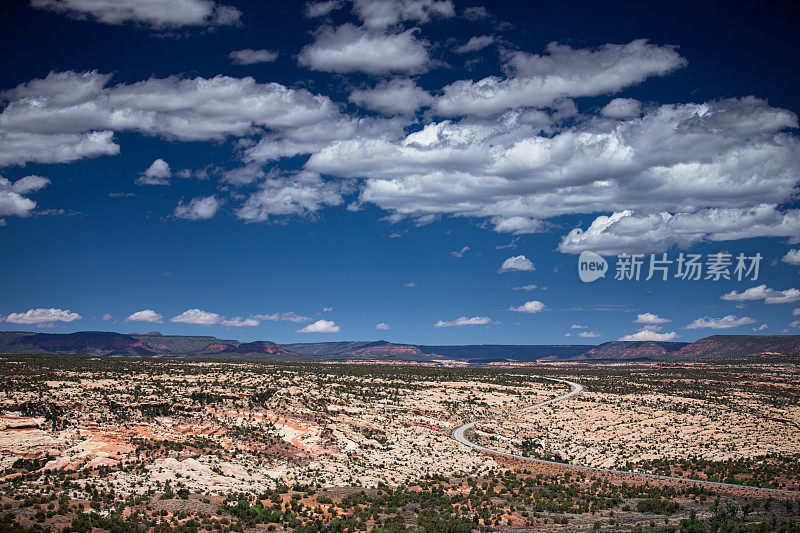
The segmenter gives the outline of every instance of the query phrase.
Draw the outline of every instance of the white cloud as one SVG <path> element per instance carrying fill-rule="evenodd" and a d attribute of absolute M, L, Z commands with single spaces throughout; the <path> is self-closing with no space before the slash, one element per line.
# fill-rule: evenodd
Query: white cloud
<path fill-rule="evenodd" d="M 4 146 L 0 159 L 0 165 L 14 164 L 68 162 L 84 158 L 119 154 L 119 146 L 113 142 L 114 131 L 131 131 L 185 141 L 222 140 L 230 136 L 250 135 L 268 129 L 279 133 L 338 117 L 338 110 L 328 97 L 316 95 L 302 89 L 290 89 L 278 83 L 259 84 L 251 77 L 237 78 L 222 76 L 187 79 L 176 76 L 108 87 L 111 76 L 92 71 L 82 72 L 50 72 L 47 77 L 30 81 L 0 94 L 7 104 L 0 114 L 0 138 Z"/>
<path fill-rule="evenodd" d="M 305 11 L 305 15 L 310 18 L 316 18 L 325 16 L 333 11 L 342 7 L 344 3 L 342 0 L 326 0 L 328 1 L 309 2 L 306 6 Z"/>
<path fill-rule="evenodd" d="M 671 322 L 671 320 L 652 313 L 644 313 L 638 314 L 634 322 L 635 323 L 649 325 L 656 325 L 663 324 Z"/>
<path fill-rule="evenodd" d="M 230 52 L 228 57 L 235 63 L 241 65 L 248 65 L 260 63 L 266 63 L 275 61 L 278 57 L 278 53 L 273 51 L 262 49 L 257 50 L 249 49 L 243 49 Z"/>
<path fill-rule="evenodd" d="M 298 330 L 298 332 L 309 333 L 338 333 L 341 328 L 332 321 L 325 320 L 321 319 Z"/>
<path fill-rule="evenodd" d="M 323 312 L 333 312 L 334 308 L 332 306 L 330 307 L 324 307 L 322 311 Z"/>
<path fill-rule="evenodd" d="M 535 284 L 528 284 L 530 285 L 526 285 L 514 287 L 513 286 L 512 290 L 517 291 L 525 291 L 527 292 L 532 291 L 538 288 L 539 287 Z"/>
<path fill-rule="evenodd" d="M 765 285 L 755 286 L 740 293 L 734 290 L 724 294 L 719 298 L 723 300 L 739 302 L 757 300 L 763 300 L 767 304 L 774 304 L 791 303 L 796 301 L 800 301 L 800 289 L 792 288 L 780 291 L 769 288 Z"/>
<path fill-rule="evenodd" d="M 448 18 L 455 15 L 452 1 L 446 0 L 354 0 L 354 11 L 368 28 L 382 29 L 403 22 L 409 21 L 417 23 L 425 23 L 435 18 Z"/>
<path fill-rule="evenodd" d="M 160 30 L 193 26 L 222 26 L 239 24 L 241 12 L 234 7 L 218 4 L 211 0 L 36 0 L 31 0 L 31 6 L 65 14 L 78 19 L 91 17 L 102 23 L 109 24 L 122 24 L 128 22 L 133 22 L 149 26 Z"/>
<path fill-rule="evenodd" d="M 694 320 L 691 324 L 687 325 L 685 329 L 699 329 L 703 328 L 720 329 L 729 329 L 751 324 L 755 322 L 755 320 L 749 317 L 742 317 L 740 318 L 733 315 L 727 315 L 721 318 L 713 318 L 708 316 Z"/>
<path fill-rule="evenodd" d="M 459 250 L 450 252 L 450 255 L 457 258 L 461 258 L 470 250 L 470 246 L 464 246 Z"/>
<path fill-rule="evenodd" d="M 180 201 L 174 212 L 175 217 L 190 220 L 205 220 L 213 218 L 220 206 L 220 202 L 214 195 L 207 197 L 194 198 L 187 205 Z"/>
<path fill-rule="evenodd" d="M 502 264 L 498 272 L 501 273 L 512 271 L 534 271 L 535 269 L 533 262 L 523 255 L 508 257 Z"/>
<path fill-rule="evenodd" d="M 544 226 L 542 222 L 534 218 L 522 216 L 495 216 L 491 218 L 494 231 L 502 233 L 510 233 L 517 235 L 542 232 Z"/>
<path fill-rule="evenodd" d="M 637 40 L 624 45 L 607 44 L 595 50 L 574 49 L 569 46 L 552 43 L 547 46 L 546 55 L 538 55 L 520 51 L 511 53 L 506 67 L 514 74 L 504 80 L 492 75 L 479 81 L 461 80 L 444 87 L 442 96 L 437 99 L 434 108 L 439 115 L 454 116 L 470 115 L 483 116 L 496 116 L 509 109 L 528 107 L 546 107 L 560 99 L 612 93 L 641 82 L 652 76 L 663 75 L 685 65 L 686 61 L 672 47 L 652 45 L 645 40 Z"/>
<path fill-rule="evenodd" d="M 800 141 L 781 130 L 797 126 L 797 116 L 751 97 L 696 104 L 665 105 L 647 109 L 642 117 L 621 121 L 589 116 L 548 136 L 540 135 L 540 127 L 521 122 L 522 113 L 511 112 L 496 120 L 465 119 L 426 124 L 421 130 L 395 138 L 346 138 L 313 152 L 305 167 L 321 174 L 364 179 L 359 203 L 373 203 L 397 216 L 414 218 L 440 214 L 488 218 L 496 230 L 517 233 L 541 231 L 541 220 L 569 214 L 616 213 L 611 217 L 599 216 L 588 230 L 575 229 L 563 238 L 559 250 L 570 253 L 597 248 L 610 251 L 666 250 L 673 245 L 690 245 L 705 239 L 719 241 L 761 236 L 772 237 L 791 236 L 800 232 L 800 209 L 781 210 L 777 206 L 791 200 L 800 166 Z"/>
<path fill-rule="evenodd" d="M 44 187 L 50 183 L 49 179 L 36 175 L 29 175 L 18 180 L 13 183 L 0 175 L 0 217 L 5 216 L 14 216 L 25 217 L 29 215 L 37 205 L 36 202 L 22 195 L 34 192 Z"/>
<path fill-rule="evenodd" d="M 662 342 L 671 341 L 678 337 L 677 332 L 659 333 L 655 326 L 645 326 L 645 327 L 633 334 L 626 335 L 617 340 L 622 341 L 649 341 Z"/>
<path fill-rule="evenodd" d="M 102 320 L 106 321 L 114 319 L 113 318 L 113 316 L 111 314 L 107 313 L 103 315 Z"/>
<path fill-rule="evenodd" d="M 251 327 L 258 326 L 260 322 L 256 319 L 251 317 L 244 319 L 239 316 L 230 319 L 226 319 L 221 321 L 221 325 L 231 327 Z"/>
<path fill-rule="evenodd" d="M 0 119 L 0 140 L 3 144 L 4 149 L 0 153 L 0 166 L 21 165 L 33 161 L 41 163 L 66 163 L 86 158 L 91 158 L 106 155 L 117 155 L 120 150 L 119 146 L 113 142 L 113 131 L 95 131 L 79 134 L 42 134 L 8 131 L 3 131 Z"/>
<path fill-rule="evenodd" d="M 641 111 L 641 102 L 637 100 L 628 98 L 615 98 L 601 109 L 601 114 L 612 119 L 625 119 L 635 117 L 639 115 Z"/>
<path fill-rule="evenodd" d="M 79 314 L 71 312 L 70 310 L 64 310 L 56 308 L 39 308 L 35 309 L 31 309 L 23 313 L 10 313 L 4 320 L 9 323 L 43 326 L 48 326 L 55 322 L 72 322 L 82 318 Z"/>
<path fill-rule="evenodd" d="M 792 311 L 792 315 L 795 316 L 800 316 L 800 308 L 796 308 Z"/>
<path fill-rule="evenodd" d="M 468 7 L 464 9 L 463 14 L 466 19 L 474 21 L 489 18 L 490 16 L 487 9 L 482 6 L 476 6 L 472 7 Z"/>
<path fill-rule="evenodd" d="M 453 50 L 457 53 L 465 53 L 477 51 L 487 47 L 495 42 L 494 36 L 488 35 L 482 35 L 480 36 L 474 36 L 469 39 L 467 43 L 457 47 Z"/>
<path fill-rule="evenodd" d="M 391 328 L 389 324 L 385 323 L 380 323 L 375 326 L 376 331 L 377 330 L 390 330 Z"/>
<path fill-rule="evenodd" d="M 264 222 L 272 218 L 280 216 L 305 216 L 315 212 L 325 206 L 336 206 L 345 203 L 342 194 L 347 189 L 345 183 L 322 180 L 318 174 L 310 172 L 304 172 L 287 178 L 267 178 L 259 186 L 259 190 L 251 194 L 242 206 L 236 212 L 236 217 L 249 222 Z"/>
<path fill-rule="evenodd" d="M 796 265 L 800 265 L 800 249 L 791 249 L 782 257 L 781 261 L 788 264 Z"/>
<path fill-rule="evenodd" d="M 582 331 L 577 334 L 579 337 L 588 338 L 592 338 L 599 337 L 602 335 L 598 332 L 594 331 Z"/>
<path fill-rule="evenodd" d="M 521 305 L 517 307 L 509 306 L 509 310 L 517 312 L 527 313 L 532 314 L 538 313 L 545 308 L 545 304 L 539 301 L 534 300 L 532 301 L 528 301 Z"/>
<path fill-rule="evenodd" d="M 136 181 L 138 184 L 147 185 L 169 185 L 170 181 L 169 180 L 172 174 L 171 170 L 168 164 L 164 159 L 159 158 L 154 161 Z"/>
<path fill-rule="evenodd" d="M 417 286 L 417 283 L 415 282 L 406 282 L 408 283 L 404 283 L 404 286 L 408 288 L 413 288 Z"/>
<path fill-rule="evenodd" d="M 495 323 L 488 317 L 479 316 L 473 317 L 467 317 L 463 316 L 451 321 L 445 321 L 439 320 L 433 326 L 437 328 L 460 326 L 481 325 L 485 325 Z"/>
<path fill-rule="evenodd" d="M 775 206 L 763 204 L 758 206 L 746 208 L 713 208 L 690 213 L 665 213 L 637 216 L 631 211 L 616 212 L 609 216 L 598 216 L 585 231 L 579 228 L 574 229 L 564 236 L 558 246 L 559 252 L 576 254 L 588 250 L 607 255 L 617 255 L 624 253 L 664 252 L 676 245 L 682 248 L 687 248 L 699 242 L 710 241 L 723 241 L 759 237 L 776 237 L 796 235 L 800 230 L 800 210 L 778 211 Z"/>
<path fill-rule="evenodd" d="M 800 320 L 798 320 L 790 323 L 789 326 L 793 328 L 800 328 Z M 784 330 L 785 333 L 788 333 L 788 330 Z"/>
<path fill-rule="evenodd" d="M 385 74 L 393 72 L 402 72 L 413 73 L 427 70 L 429 59 L 426 42 L 416 39 L 417 30 L 412 29 L 397 33 L 374 33 L 348 23 L 336 28 L 325 26 L 318 30 L 314 43 L 303 48 L 299 56 L 300 64 L 314 70 L 342 73 L 355 72 L 364 72 L 370 74 Z"/>
<path fill-rule="evenodd" d="M 209 312 L 198 309 L 189 309 L 181 314 L 171 318 L 171 322 L 199 325 L 217 325 L 223 320 L 222 316 L 216 313 Z"/>
<path fill-rule="evenodd" d="M 754 332 L 755 331 L 758 332 L 758 331 L 762 331 L 768 329 L 768 325 L 765 323 L 764 323 L 760 325 L 760 326 L 752 328 Z"/>
<path fill-rule="evenodd" d="M 311 317 L 304 316 L 296 314 L 293 310 L 288 312 L 267 314 L 258 314 L 253 317 L 259 320 L 276 321 L 287 321 L 297 323 L 307 322 L 312 320 Z"/>
<path fill-rule="evenodd" d="M 577 324 L 573 324 L 569 327 L 572 329 L 588 329 L 588 326 L 584 325 Z"/>
<path fill-rule="evenodd" d="M 126 320 L 129 321 L 138 321 L 154 323 L 163 323 L 163 316 L 159 314 L 152 310 L 146 309 L 134 313 L 128 316 Z"/>
<path fill-rule="evenodd" d="M 432 98 L 430 94 L 416 85 L 412 79 L 394 79 L 387 82 L 383 82 L 372 89 L 356 90 L 350 93 L 349 100 L 354 103 L 367 109 L 379 111 L 387 115 L 410 114 L 422 107 L 431 104 Z"/>
<path fill-rule="evenodd" d="M 50 179 L 37 175 L 28 175 L 10 184 L 10 191 L 22 195 L 37 191 L 42 189 L 51 183 Z M 5 189 L 9 182 L 0 176 L 0 190 Z"/>

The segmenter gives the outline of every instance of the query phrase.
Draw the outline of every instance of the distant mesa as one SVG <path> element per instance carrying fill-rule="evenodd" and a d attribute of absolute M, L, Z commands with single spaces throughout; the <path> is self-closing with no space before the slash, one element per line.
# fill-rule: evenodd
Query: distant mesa
<path fill-rule="evenodd" d="M 601 344 L 575 358 L 581 360 L 663 360 L 668 359 L 674 354 L 687 345 L 687 343 L 677 342 L 635 341 L 612 341 Z"/>
<path fill-rule="evenodd" d="M 703 338 L 693 343 L 641 341 L 615 341 L 594 345 L 481 345 L 447 346 L 400 344 L 384 341 L 350 341 L 288 344 L 282 345 L 269 341 L 242 342 L 235 340 L 224 340 L 209 336 L 164 335 L 156 331 L 140 335 L 93 331 L 59 334 L 12 331 L 0 333 L 0 353 L 17 354 L 73 354 L 118 357 L 194 357 L 299 361 L 363 361 L 441 363 L 459 361 L 474 364 L 499 363 L 514 361 L 571 361 L 582 362 L 617 361 L 674 361 L 728 359 L 761 357 L 766 358 L 800 357 L 800 335 L 767 336 L 751 335 L 715 335 Z"/>

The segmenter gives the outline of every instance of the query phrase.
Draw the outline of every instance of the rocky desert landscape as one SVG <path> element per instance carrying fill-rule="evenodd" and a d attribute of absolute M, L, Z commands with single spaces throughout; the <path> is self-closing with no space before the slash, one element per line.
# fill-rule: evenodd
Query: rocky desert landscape
<path fill-rule="evenodd" d="M 451 367 L 441 366 L 234 361 L 189 359 L 3 355 L 0 398 L 0 480 L 4 531 L 334 531 L 609 530 L 797 530 L 800 510 L 800 366 L 792 363 L 587 363 L 579 362 Z M 469 448 L 451 438 L 454 429 L 468 421 L 477 421 L 468 438 L 484 446 L 558 464 L 513 460 Z M 729 484 L 677 483 L 574 468 L 580 466 L 655 473 Z M 584 390 L 574 397 L 523 413 L 519 410 L 565 393 L 570 387 L 545 378 L 557 376 L 583 384 Z"/>

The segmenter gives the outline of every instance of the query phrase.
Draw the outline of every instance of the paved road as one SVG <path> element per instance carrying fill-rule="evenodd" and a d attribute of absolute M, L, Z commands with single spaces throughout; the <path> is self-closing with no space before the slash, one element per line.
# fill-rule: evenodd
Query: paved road
<path fill-rule="evenodd" d="M 562 466 L 584 470 L 627 475 L 708 485 L 739 488 L 788 494 L 796 494 L 799 492 L 789 490 L 752 487 L 741 485 L 653 474 L 583 466 L 531 458 L 481 446 L 470 441 L 465 437 L 465 432 L 473 427 L 479 421 L 473 421 L 456 428 L 453 433 L 454 440 L 480 451 L 532 462 Z M 545 379 L 561 383 L 568 384 L 571 388 L 570 392 L 552 399 L 524 408 L 519 412 L 527 412 L 549 404 L 563 400 L 578 394 L 583 390 L 582 385 L 567 380 L 545 377 Z"/>

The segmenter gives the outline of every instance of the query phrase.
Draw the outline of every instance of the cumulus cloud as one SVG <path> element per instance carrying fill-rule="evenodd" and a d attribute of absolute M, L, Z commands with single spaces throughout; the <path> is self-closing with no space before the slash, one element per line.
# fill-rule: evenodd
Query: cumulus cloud
<path fill-rule="evenodd" d="M 0 175 L 0 217 L 5 216 L 14 216 L 25 217 L 29 215 L 38 204 L 34 201 L 22 195 L 37 191 L 50 183 L 49 179 L 36 175 L 28 175 L 12 183 L 7 179 Z"/>
<path fill-rule="evenodd" d="M 86 158 L 91 158 L 106 155 L 115 155 L 119 153 L 121 147 L 113 142 L 113 131 L 96 131 L 80 134 L 42 134 L 8 131 L 3 131 L 0 119 L 0 139 L 3 143 L 4 149 L 0 154 L 0 166 L 21 165 L 33 161 L 41 163 L 67 163 Z"/>
<path fill-rule="evenodd" d="M 37 191 L 42 189 L 51 183 L 50 179 L 37 175 L 28 175 L 10 184 L 9 191 L 22 195 Z M 0 190 L 4 189 L 9 186 L 9 181 L 1 177 L 0 178 Z"/>
<path fill-rule="evenodd" d="M 658 326 L 645 326 L 645 327 L 633 334 L 626 335 L 617 340 L 624 341 L 671 341 L 678 337 L 677 332 L 658 333 Z"/>
<path fill-rule="evenodd" d="M 796 308 L 792 311 L 792 315 L 795 316 L 800 316 L 800 308 Z"/>
<path fill-rule="evenodd" d="M 281 178 L 273 177 L 264 180 L 259 186 L 259 190 L 251 194 L 240 208 L 236 210 L 236 217 L 249 222 L 264 222 L 279 216 L 303 216 L 316 212 L 324 206 L 336 206 L 344 203 L 342 193 L 346 191 L 346 184 L 323 180 L 318 174 L 310 172 L 304 172 L 293 176 Z"/>
<path fill-rule="evenodd" d="M 407 21 L 420 24 L 426 23 L 435 18 L 449 18 L 455 15 L 453 4 L 450 0 L 354 0 L 354 11 L 367 28 L 383 29 Z"/>
<path fill-rule="evenodd" d="M 512 290 L 517 291 L 525 291 L 527 292 L 532 291 L 538 288 L 539 287 L 535 284 L 527 284 L 529 285 L 517 286 L 512 288 Z"/>
<path fill-rule="evenodd" d="M 115 25 L 131 22 L 162 30 L 186 27 L 199 27 L 236 25 L 240 23 L 241 12 L 232 6 L 222 5 L 210 0 L 116 0 L 112 1 L 102 0 L 31 0 L 31 6 L 63 14 L 80 19 L 90 17 L 102 23 Z"/>
<path fill-rule="evenodd" d="M 341 8 L 345 3 L 341 0 L 326 0 L 328 1 L 309 2 L 305 8 L 305 15 L 310 18 L 316 18 L 325 16 L 337 9 Z"/>
<path fill-rule="evenodd" d="M 768 329 L 768 325 L 766 323 L 762 323 L 760 326 L 752 328 L 755 332 L 762 331 Z"/>
<path fill-rule="evenodd" d="M 797 116 L 751 97 L 696 104 L 665 105 L 648 109 L 641 117 L 620 121 L 593 116 L 548 136 L 540 135 L 540 127 L 521 122 L 522 113 L 513 112 L 496 121 L 469 119 L 429 123 L 420 130 L 397 138 L 347 138 L 313 152 L 305 168 L 324 174 L 364 179 L 360 203 L 373 203 L 399 217 L 416 217 L 442 214 L 489 218 L 495 230 L 518 233 L 541 231 L 541 220 L 569 214 L 614 212 L 613 216 L 598 216 L 587 231 L 577 228 L 563 239 L 559 249 L 568 254 L 601 247 L 605 251 L 664 250 L 673 245 L 690 245 L 703 239 L 719 241 L 761 236 L 778 237 L 797 234 L 800 229 L 800 210 L 776 207 L 791 198 L 800 166 L 800 141 L 782 130 L 797 126 Z"/>
<path fill-rule="evenodd" d="M 171 322 L 199 325 L 216 325 L 223 321 L 223 317 L 216 313 L 209 312 L 198 309 L 189 309 L 184 312 L 170 319 Z"/>
<path fill-rule="evenodd" d="M 515 235 L 537 233 L 542 231 L 544 226 L 542 221 L 530 217 L 522 216 L 495 216 L 491 218 L 491 222 L 496 232 L 505 233 L 511 233 Z"/>
<path fill-rule="evenodd" d="M 781 261 L 788 264 L 795 265 L 800 265 L 800 249 L 791 249 L 782 257 Z"/>
<path fill-rule="evenodd" d="M 258 314 L 253 317 L 259 320 L 274 321 L 287 321 L 297 323 L 306 322 L 312 320 L 310 317 L 299 315 L 293 311 L 288 311 L 290 312 L 266 314 Z"/>
<path fill-rule="evenodd" d="M 722 295 L 720 299 L 728 301 L 744 302 L 745 301 L 762 300 L 767 304 L 772 304 L 791 303 L 796 301 L 800 301 L 800 289 L 792 288 L 781 291 L 769 288 L 765 284 L 747 289 L 740 293 L 735 290 L 729 292 Z"/>
<path fill-rule="evenodd" d="M 426 71 L 430 60 L 427 49 L 427 43 L 416 38 L 417 30 L 411 29 L 397 33 L 375 33 L 348 23 L 336 28 L 325 26 L 318 30 L 314 43 L 304 47 L 299 56 L 300 64 L 313 70 L 342 73 L 363 72 L 370 74 L 385 74 L 395 72 L 421 72 Z"/>
<path fill-rule="evenodd" d="M 23 313 L 11 313 L 5 317 L 5 322 L 16 324 L 34 325 L 42 327 L 52 326 L 54 322 L 65 322 L 69 323 L 82 318 L 78 313 L 74 313 L 69 310 L 64 310 L 56 308 L 38 308 L 36 309 L 31 309 Z"/>
<path fill-rule="evenodd" d="M 252 77 L 236 78 L 225 76 L 187 79 L 176 76 L 149 79 L 135 83 L 108 86 L 112 76 L 95 71 L 83 72 L 50 72 L 45 78 L 32 80 L 0 94 L 0 99 L 7 103 L 0 114 L 0 140 L 5 144 L 0 159 L 0 165 L 34 162 L 50 163 L 75 161 L 83 158 L 118 154 L 119 146 L 113 142 L 114 131 L 131 131 L 185 141 L 222 140 L 230 136 L 250 135 L 266 129 L 279 132 L 317 123 L 322 119 L 338 117 L 338 110 L 328 97 L 316 95 L 301 89 L 290 89 L 278 83 L 259 84 Z"/>
<path fill-rule="evenodd" d="M 584 325 L 577 324 L 573 324 L 569 327 L 572 329 L 588 329 L 588 326 Z"/>
<path fill-rule="evenodd" d="M 579 228 L 571 230 L 559 243 L 558 251 L 575 254 L 588 250 L 607 255 L 618 255 L 624 253 L 664 252 L 676 245 L 682 248 L 687 248 L 699 242 L 733 240 L 758 237 L 779 237 L 797 235 L 800 231 L 800 210 L 779 211 L 774 205 L 763 204 L 755 207 L 733 208 L 716 208 L 701 210 L 694 213 L 662 213 L 638 216 L 628 210 L 597 217 L 585 231 Z"/>
<path fill-rule="evenodd" d="M 534 271 L 535 268 L 531 260 L 522 255 L 507 258 L 502 264 L 499 270 L 499 273 L 514 271 Z"/>
<path fill-rule="evenodd" d="M 474 21 L 489 18 L 490 15 L 485 7 L 481 6 L 475 6 L 471 7 L 464 8 L 463 14 L 466 19 Z"/>
<path fill-rule="evenodd" d="M 582 331 L 577 334 L 579 337 L 588 338 L 592 338 L 599 337 L 602 335 L 598 332 L 594 331 Z"/>
<path fill-rule="evenodd" d="M 433 325 L 437 328 L 459 326 L 482 325 L 492 324 L 494 323 L 491 318 L 483 316 L 469 317 L 463 316 L 451 321 L 445 321 L 439 320 Z"/>
<path fill-rule="evenodd" d="M 391 328 L 389 324 L 385 323 L 380 323 L 375 326 L 376 331 L 377 330 L 390 330 Z"/>
<path fill-rule="evenodd" d="M 169 180 L 172 174 L 171 170 L 168 164 L 164 159 L 159 158 L 154 161 L 136 181 L 138 184 L 145 185 L 169 185 L 170 181 Z"/>
<path fill-rule="evenodd" d="M 517 312 L 527 313 L 532 314 L 538 313 L 545 308 L 545 304 L 539 301 L 534 300 L 532 301 L 528 301 L 521 305 L 517 307 L 509 306 L 509 310 Z"/>
<path fill-rule="evenodd" d="M 493 75 L 478 81 L 460 80 L 443 88 L 443 95 L 438 98 L 433 108 L 439 115 L 454 116 L 470 115 L 483 116 L 495 116 L 509 109 L 528 107 L 546 107 L 560 99 L 613 93 L 653 76 L 663 75 L 685 65 L 686 61 L 672 47 L 653 45 L 642 39 L 624 45 L 608 44 L 594 50 L 578 49 L 552 42 L 547 47 L 545 56 L 520 51 L 511 53 L 506 67 L 513 74 L 504 80 Z"/>
<path fill-rule="evenodd" d="M 163 323 L 163 316 L 160 314 L 152 310 L 146 309 L 134 313 L 128 316 L 126 320 L 129 321 L 138 321 L 154 323 Z"/>
<path fill-rule="evenodd" d="M 234 64 L 247 65 L 272 62 L 276 60 L 278 56 L 277 52 L 264 49 L 255 50 L 251 49 L 243 49 L 230 52 L 228 55 Z"/>
<path fill-rule="evenodd" d="M 607 117 L 615 119 L 625 119 L 635 117 L 639 115 L 641 110 L 641 102 L 637 100 L 628 98 L 615 98 L 601 109 L 601 114 Z"/>
<path fill-rule="evenodd" d="M 349 96 L 350 101 L 364 108 L 377 111 L 387 115 L 408 114 L 412 113 L 424 106 L 429 105 L 432 99 L 430 94 L 416 85 L 413 80 L 403 78 L 384 82 L 371 89 L 354 90 Z"/>
<path fill-rule="evenodd" d="M 635 323 L 649 325 L 656 325 L 663 324 L 671 322 L 671 320 L 652 313 L 644 313 L 638 314 L 634 322 Z"/>
<path fill-rule="evenodd" d="M 298 332 L 309 333 L 339 333 L 341 328 L 332 321 L 321 319 L 298 330 Z"/>
<path fill-rule="evenodd" d="M 480 36 L 474 36 L 469 39 L 467 43 L 457 47 L 453 50 L 457 53 L 465 53 L 477 51 L 487 47 L 495 42 L 494 36 L 488 35 L 482 35 Z"/>
<path fill-rule="evenodd" d="M 231 327 L 251 327 L 258 326 L 260 322 L 258 319 L 252 317 L 246 319 L 239 316 L 229 319 L 221 320 L 220 325 Z"/>
<path fill-rule="evenodd" d="M 727 329 L 739 327 L 755 323 L 755 320 L 749 317 L 743 317 L 739 318 L 734 315 L 727 315 L 721 318 L 713 318 L 708 316 L 694 320 L 691 324 L 687 325 L 685 329 L 699 329 L 703 328 L 718 329 Z"/>
<path fill-rule="evenodd" d="M 470 250 L 470 246 L 464 246 L 459 250 L 450 252 L 450 255 L 457 258 L 461 258 Z"/>
<path fill-rule="evenodd" d="M 213 218 L 222 203 L 213 195 L 208 197 L 193 198 L 189 203 L 185 204 L 181 200 L 173 213 L 175 217 L 188 220 L 207 220 Z"/>

